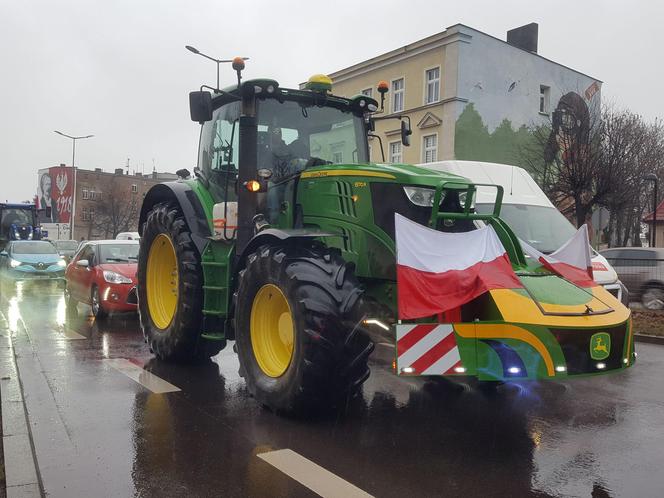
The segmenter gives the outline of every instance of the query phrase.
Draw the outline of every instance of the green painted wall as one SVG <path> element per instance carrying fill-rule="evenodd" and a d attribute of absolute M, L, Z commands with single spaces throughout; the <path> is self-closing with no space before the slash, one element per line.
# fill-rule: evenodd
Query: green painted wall
<path fill-rule="evenodd" d="M 515 131 L 509 119 L 504 119 L 494 131 L 490 133 L 481 116 L 472 103 L 468 103 L 457 120 L 455 127 L 455 160 L 473 160 L 516 165 L 528 168 L 528 163 L 525 159 L 526 154 L 531 156 L 536 146 L 536 142 L 530 130 L 524 124 Z"/>

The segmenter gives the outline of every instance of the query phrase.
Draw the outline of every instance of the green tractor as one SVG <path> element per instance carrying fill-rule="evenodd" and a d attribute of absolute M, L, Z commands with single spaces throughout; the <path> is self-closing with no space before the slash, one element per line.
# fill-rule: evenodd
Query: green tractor
<path fill-rule="evenodd" d="M 514 378 L 555 378 L 625 369 L 633 360 L 629 312 L 600 286 L 585 293 L 549 272 L 535 277 L 515 235 L 499 217 L 500 194 L 492 214 L 476 214 L 471 206 L 476 186 L 460 177 L 414 166 L 370 163 L 368 139 L 380 114 L 378 101 L 364 95 L 347 98 L 332 95 L 329 77 L 314 75 L 303 89 L 285 89 L 272 79 L 241 80 L 242 61 L 236 58 L 237 86 L 190 92 L 191 119 L 202 124 L 198 160 L 194 178 L 154 186 L 145 197 L 140 214 L 141 245 L 138 270 L 138 293 L 141 327 L 152 352 L 162 360 L 199 361 L 215 355 L 233 339 L 248 391 L 262 404 L 280 412 L 301 413 L 313 405 L 347 399 L 357 393 L 369 375 L 368 360 L 376 341 L 397 343 L 399 322 L 396 310 L 397 293 L 394 213 L 440 230 L 471 230 L 477 222 L 493 225 L 515 270 L 528 289 L 492 291 L 462 308 L 452 327 L 460 360 L 443 374 L 472 376 L 484 381 Z M 614 345 L 599 368 L 587 351 L 598 330 Z M 400 118 L 403 144 L 409 144 L 410 125 Z M 421 374 L 411 367 L 397 368 L 398 375 Z M 380 84 L 381 103 L 388 88 Z M 441 317 L 431 317 L 428 322 L 441 323 Z"/>

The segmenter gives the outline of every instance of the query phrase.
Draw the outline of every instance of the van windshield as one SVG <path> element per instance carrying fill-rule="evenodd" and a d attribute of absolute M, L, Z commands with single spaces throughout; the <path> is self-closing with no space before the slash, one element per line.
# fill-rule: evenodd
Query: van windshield
<path fill-rule="evenodd" d="M 502 204 L 500 217 L 507 223 L 517 236 L 541 252 L 546 254 L 554 252 L 573 236 L 576 230 L 572 224 L 554 207 L 511 204 Z M 476 212 L 483 214 L 490 214 L 493 209 L 493 204 L 482 204 L 475 205 Z"/>

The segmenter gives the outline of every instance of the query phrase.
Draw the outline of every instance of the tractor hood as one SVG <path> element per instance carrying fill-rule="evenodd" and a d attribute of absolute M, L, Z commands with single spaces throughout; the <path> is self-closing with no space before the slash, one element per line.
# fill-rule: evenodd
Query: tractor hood
<path fill-rule="evenodd" d="M 317 178 L 329 176 L 349 176 L 373 178 L 391 180 L 397 183 L 407 185 L 415 185 L 434 188 L 444 180 L 466 182 L 471 182 L 467 179 L 451 173 L 436 171 L 414 165 L 370 163 L 366 164 L 326 165 L 307 169 L 301 175 L 301 179 L 312 178 Z"/>

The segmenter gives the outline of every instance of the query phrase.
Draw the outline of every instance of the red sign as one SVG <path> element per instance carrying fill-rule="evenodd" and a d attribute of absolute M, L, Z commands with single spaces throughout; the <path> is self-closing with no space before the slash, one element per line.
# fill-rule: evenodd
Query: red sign
<path fill-rule="evenodd" d="M 70 223 L 71 218 L 74 187 L 73 172 L 73 168 L 69 167 L 59 166 L 40 171 L 39 182 L 39 208 L 51 208 L 51 222 L 58 223 Z"/>

